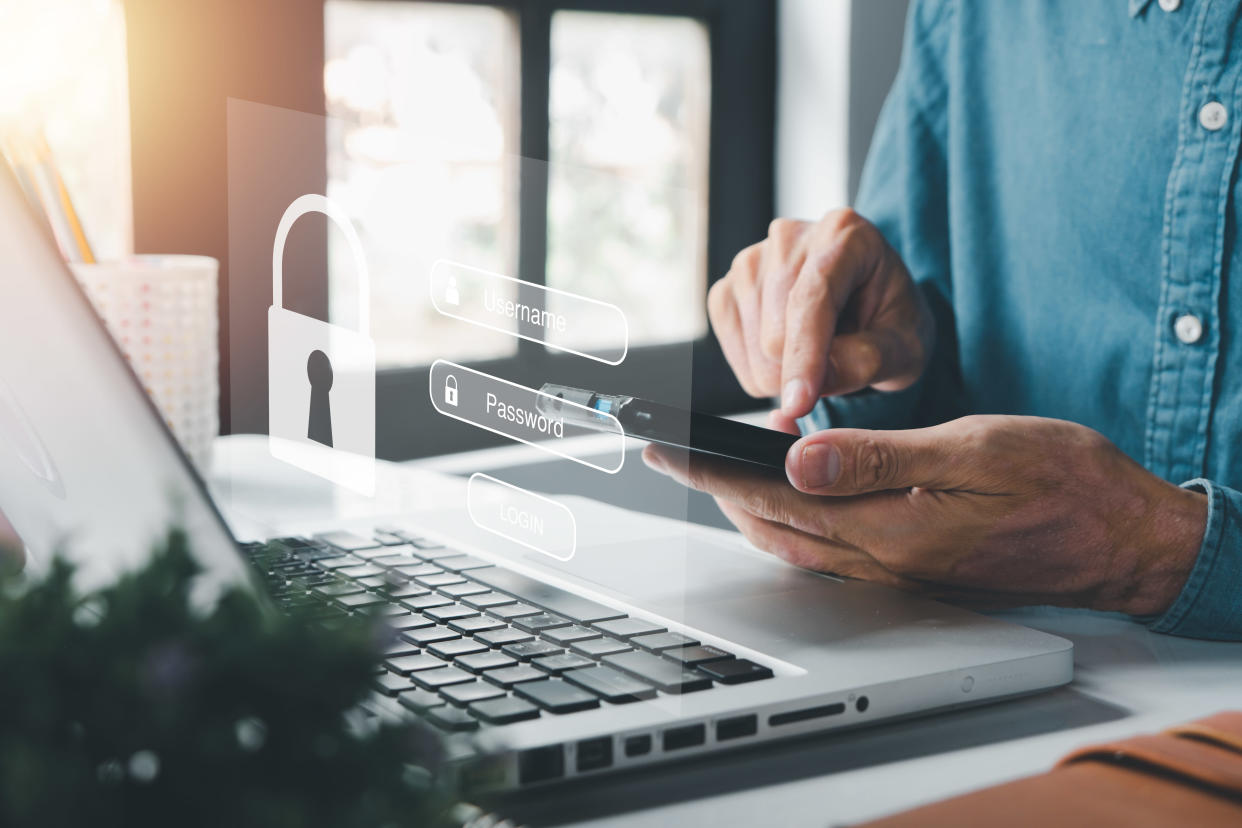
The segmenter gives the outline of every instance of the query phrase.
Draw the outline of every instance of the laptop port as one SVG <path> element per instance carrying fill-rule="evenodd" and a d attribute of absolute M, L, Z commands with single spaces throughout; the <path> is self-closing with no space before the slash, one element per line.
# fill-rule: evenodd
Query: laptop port
<path fill-rule="evenodd" d="M 769 726 L 777 726 L 840 714 L 845 711 L 845 705 L 839 702 L 830 704 L 772 715 L 769 719 Z"/>
<path fill-rule="evenodd" d="M 869 700 L 867 696 L 861 696 L 856 700 L 855 705 L 857 712 L 862 713 L 867 711 L 869 707 Z"/>
<path fill-rule="evenodd" d="M 757 715 L 751 714 L 720 720 L 716 725 L 716 741 L 721 741 L 752 736 L 757 733 Z"/>
<path fill-rule="evenodd" d="M 577 768 L 579 772 L 599 769 L 609 767 L 613 761 L 613 745 L 610 737 L 602 737 L 577 742 Z"/>
<path fill-rule="evenodd" d="M 668 729 L 662 732 L 662 740 L 663 748 L 666 752 L 704 744 L 706 730 L 704 724 L 698 724 Z"/>
<path fill-rule="evenodd" d="M 627 737 L 624 742 L 624 749 L 626 757 L 634 757 L 648 754 L 651 750 L 652 744 L 652 737 L 649 735 L 640 735 Z"/>
<path fill-rule="evenodd" d="M 532 749 L 524 751 L 519 754 L 519 783 L 525 785 L 559 778 L 564 775 L 564 754 L 561 745 Z"/>

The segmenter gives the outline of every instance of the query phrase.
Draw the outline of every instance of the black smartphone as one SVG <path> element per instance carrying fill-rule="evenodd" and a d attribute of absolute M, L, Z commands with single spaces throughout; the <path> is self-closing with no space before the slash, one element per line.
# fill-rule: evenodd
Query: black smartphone
<path fill-rule="evenodd" d="M 548 383 L 542 386 L 538 405 L 544 415 L 559 418 L 573 425 L 596 430 L 616 430 L 603 415 L 609 415 L 620 423 L 626 436 L 783 471 L 787 452 L 798 436 L 629 396 L 600 394 L 589 390 Z M 563 405 L 562 399 L 576 405 Z"/>

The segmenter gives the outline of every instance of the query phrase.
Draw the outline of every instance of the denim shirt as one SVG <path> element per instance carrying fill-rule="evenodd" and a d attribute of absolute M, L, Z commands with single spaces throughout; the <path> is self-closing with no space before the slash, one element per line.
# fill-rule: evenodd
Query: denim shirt
<path fill-rule="evenodd" d="M 1159 617 L 1142 619 L 1156 631 L 1207 638 L 1242 639 L 1242 248 L 1236 243 L 1242 187 L 1237 175 L 1242 118 L 1242 17 L 1237 0 L 1005 0 L 916 0 L 909 15 L 901 69 L 879 121 L 856 205 L 898 250 L 931 301 L 941 329 L 931 365 L 914 387 L 890 395 L 872 392 L 827 400 L 803 422 L 804 430 L 839 425 L 893 429 L 928 425 L 968 413 L 1014 413 L 1066 419 L 1097 429 L 1155 475 L 1208 494 L 1208 523 L 1197 561 L 1179 598 Z"/>

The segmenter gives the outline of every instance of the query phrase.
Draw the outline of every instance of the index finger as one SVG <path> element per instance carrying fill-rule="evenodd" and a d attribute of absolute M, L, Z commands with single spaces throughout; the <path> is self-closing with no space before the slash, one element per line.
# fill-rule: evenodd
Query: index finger
<path fill-rule="evenodd" d="M 793 418 L 808 414 L 818 399 L 819 393 L 831 380 L 830 351 L 840 315 L 853 292 L 866 275 L 866 262 L 862 260 L 858 245 L 849 242 L 854 231 L 847 227 L 827 250 L 807 257 L 788 296 L 786 314 L 785 350 L 782 359 L 782 411 Z"/>

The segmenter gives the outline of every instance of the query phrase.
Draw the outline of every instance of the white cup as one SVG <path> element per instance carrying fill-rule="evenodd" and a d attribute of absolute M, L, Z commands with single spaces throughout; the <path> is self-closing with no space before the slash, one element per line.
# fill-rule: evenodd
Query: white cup
<path fill-rule="evenodd" d="M 182 255 L 144 255 L 113 262 L 71 265 L 74 273 L 185 452 L 205 475 L 209 469 L 212 442 L 218 433 L 218 372 L 217 261 L 211 257 Z"/>

